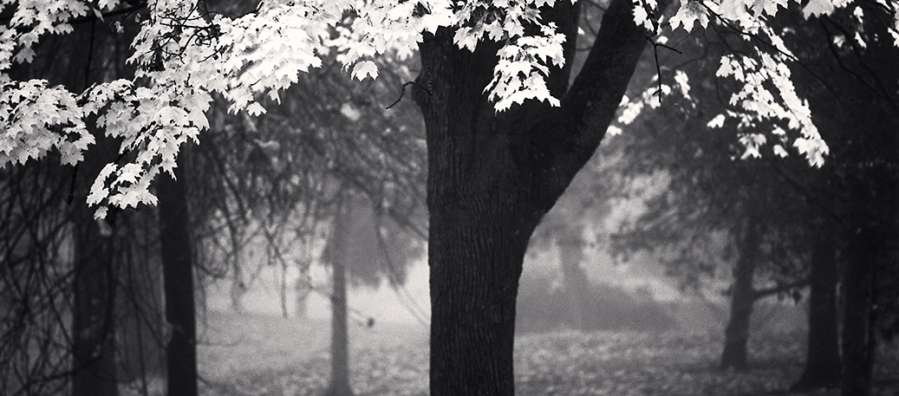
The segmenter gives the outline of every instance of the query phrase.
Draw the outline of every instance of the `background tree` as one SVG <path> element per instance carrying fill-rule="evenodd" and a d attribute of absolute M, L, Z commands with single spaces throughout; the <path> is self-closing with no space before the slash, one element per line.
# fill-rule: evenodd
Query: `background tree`
<path fill-rule="evenodd" d="M 618 249 L 637 249 L 666 246 L 670 256 L 665 260 L 670 272 L 679 276 L 685 286 L 696 287 L 702 274 L 713 275 L 723 262 L 732 261 L 734 281 L 729 291 L 731 298 L 731 316 L 725 331 L 725 346 L 720 364 L 724 367 L 747 367 L 746 350 L 752 306 L 757 299 L 772 295 L 801 297 L 800 288 L 804 286 L 810 263 L 823 258 L 827 253 L 811 255 L 820 248 L 813 224 L 826 221 L 826 217 L 804 202 L 804 195 L 781 176 L 785 168 L 803 173 L 803 178 L 816 178 L 814 171 L 792 158 L 778 159 L 777 150 L 784 150 L 783 139 L 760 159 L 752 159 L 761 153 L 743 150 L 752 133 L 741 129 L 737 123 L 729 123 L 713 130 L 708 128 L 724 118 L 712 120 L 714 115 L 733 110 L 730 104 L 722 103 L 721 92 L 728 92 L 730 82 L 716 78 L 717 58 L 731 49 L 732 44 L 710 32 L 704 37 L 683 37 L 675 31 L 671 39 L 681 44 L 677 53 L 667 52 L 658 57 L 663 67 L 672 63 L 677 68 L 660 74 L 664 82 L 679 81 L 680 91 L 653 80 L 648 88 L 638 88 L 637 100 L 626 106 L 619 121 L 629 124 L 643 106 L 657 106 L 660 98 L 665 105 L 643 117 L 647 119 L 631 125 L 621 144 L 626 152 L 624 174 L 663 174 L 669 179 L 668 187 L 648 203 L 647 213 L 618 238 Z M 831 316 L 822 324 L 816 319 L 811 342 L 824 346 L 836 342 L 835 333 L 817 332 L 820 326 L 833 326 L 835 317 Z M 825 297 L 817 290 L 814 311 L 835 313 L 834 299 Z M 710 259 L 703 257 L 702 246 L 714 245 L 721 235 L 725 235 L 723 248 Z M 839 362 L 836 350 L 825 350 L 816 359 L 827 357 L 821 364 Z M 833 290 L 836 279 L 825 277 Z M 831 334 L 829 339 L 818 339 L 817 334 Z M 773 125 L 761 125 L 760 129 L 773 129 Z M 662 97 L 667 93 L 678 93 L 675 97 Z M 816 280 L 820 280 L 819 271 L 813 271 Z M 664 125 L 680 125 L 673 128 Z"/>
<path fill-rule="evenodd" d="M 848 309 L 857 314 L 851 325 L 847 323 L 843 334 L 844 348 L 855 348 L 855 355 L 843 353 L 843 369 L 850 363 L 856 372 L 843 380 L 845 393 L 866 392 L 870 386 L 863 373 L 871 368 L 857 359 L 872 358 L 862 345 L 872 348 L 873 337 L 863 335 L 861 328 L 873 329 L 876 316 L 866 314 L 871 295 L 864 291 L 873 283 L 864 281 L 848 286 L 852 279 L 864 279 L 872 274 L 860 266 L 851 264 L 863 258 L 850 259 L 854 238 L 865 229 L 884 236 L 895 234 L 895 210 L 886 207 L 895 204 L 895 179 L 884 172 L 895 161 L 894 134 L 889 133 L 878 112 L 895 107 L 895 97 L 865 80 L 889 79 L 887 70 L 854 64 L 876 65 L 887 64 L 896 54 L 895 48 L 882 40 L 869 53 L 856 46 L 849 63 L 847 56 L 851 51 L 840 51 L 839 34 L 834 45 L 834 32 L 841 34 L 853 31 L 858 25 L 836 16 L 823 18 L 824 24 L 809 24 L 787 36 L 793 43 L 821 42 L 821 52 L 811 48 L 797 53 L 796 86 L 803 96 L 811 98 L 812 109 L 819 109 L 814 118 L 826 140 L 835 144 L 826 164 L 818 171 L 783 160 L 769 163 L 771 179 L 782 186 L 780 191 L 789 191 L 809 203 L 794 227 L 806 236 L 798 238 L 811 259 L 812 305 L 810 315 L 807 369 L 794 389 L 833 385 L 840 377 L 840 369 L 835 365 L 839 356 L 836 350 L 835 271 L 835 257 L 848 259 L 843 266 L 848 296 L 844 303 L 856 306 Z M 778 26 L 800 26 L 803 17 L 798 9 L 793 9 Z M 873 120 L 872 133 L 858 129 L 858 114 L 867 114 L 864 120 Z M 868 251 L 889 252 L 891 244 L 883 239 Z M 765 158 L 786 150 L 782 138 L 774 141 L 774 152 L 765 154 Z M 885 37 L 887 33 L 871 31 L 867 41 Z M 744 129 L 742 139 L 750 141 L 759 137 Z M 866 109 L 852 108 L 847 103 L 872 103 Z M 857 384 L 846 391 L 847 381 Z M 866 259 L 870 263 L 879 261 L 871 256 Z M 854 165 L 866 161 L 871 166 Z M 846 171 L 863 168 L 871 171 Z M 864 200 L 857 194 L 866 191 Z M 696 93 L 694 84 L 693 97 L 702 97 Z"/>
<path fill-rule="evenodd" d="M 199 226 L 207 237 L 205 255 L 226 258 L 233 275 L 232 289 L 249 287 L 240 272 L 258 273 L 259 268 L 242 268 L 253 263 L 243 258 L 245 249 L 255 242 L 264 249 L 267 263 L 282 266 L 282 312 L 286 317 L 286 267 L 293 265 L 288 256 L 317 257 L 316 242 L 327 238 L 328 246 L 320 259 L 332 269 L 332 291 L 313 285 L 307 275 L 297 280 L 313 290 L 327 295 L 332 302 L 332 394 L 352 394 L 348 373 L 347 288 L 357 286 L 378 287 L 385 278 L 390 287 L 399 289 L 405 281 L 405 270 L 422 251 L 419 240 L 425 237 L 422 215 L 425 162 L 420 123 L 409 103 L 383 104 L 401 97 L 402 80 L 412 78 L 404 63 L 388 56 L 379 61 L 384 71 L 376 82 L 353 83 L 332 57 L 324 59 L 331 64 L 302 76 L 294 86 L 281 94 L 280 103 L 266 103 L 270 111 L 256 119 L 228 114 L 224 106 L 215 108 L 214 124 L 222 133 L 203 142 L 196 156 L 197 168 L 210 170 L 194 200 L 207 203 L 208 222 Z M 219 4 L 221 12 L 240 13 L 240 5 Z M 226 238 L 215 235 L 218 230 L 224 231 Z M 416 311 L 420 320 L 428 320 Z"/>
<path fill-rule="evenodd" d="M 832 15 L 814 17 L 819 22 L 797 30 L 787 39 L 818 43 L 796 54 L 804 68 L 796 76 L 797 89 L 807 94 L 825 138 L 834 142 L 829 162 L 823 167 L 821 179 L 804 180 L 792 171 L 784 175 L 823 213 L 832 220 L 830 228 L 842 242 L 839 256 L 842 268 L 843 305 L 842 360 L 842 391 L 844 395 L 869 394 L 871 385 L 871 367 L 877 342 L 876 329 L 882 326 L 881 318 L 890 316 L 895 304 L 881 304 L 880 297 L 895 296 L 895 282 L 890 274 L 896 265 L 897 215 L 899 180 L 896 171 L 899 153 L 894 113 L 899 108 L 897 71 L 889 65 L 899 61 L 899 54 L 890 38 L 895 29 L 855 19 L 851 12 L 883 17 L 890 11 L 860 3 Z M 797 9 L 783 16 L 785 25 L 804 17 Z M 882 335 L 895 334 L 895 322 L 890 322 Z"/>

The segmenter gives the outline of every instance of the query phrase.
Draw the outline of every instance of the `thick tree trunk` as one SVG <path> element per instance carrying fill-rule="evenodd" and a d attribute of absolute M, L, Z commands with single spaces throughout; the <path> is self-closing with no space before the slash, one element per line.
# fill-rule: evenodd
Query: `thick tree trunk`
<path fill-rule="evenodd" d="M 169 333 L 166 347 L 167 363 L 168 396 L 196 396 L 198 392 L 197 381 L 196 327 L 192 257 L 188 220 L 188 208 L 184 167 L 185 161 L 180 161 L 175 171 L 176 181 L 166 174 L 160 176 L 157 193 L 158 199 L 160 230 L 160 239 L 162 254 L 166 320 Z"/>
<path fill-rule="evenodd" d="M 872 321 L 873 291 L 875 261 L 878 250 L 876 237 L 864 232 L 852 236 L 847 250 L 848 256 L 843 269 L 844 300 L 843 313 L 842 356 L 842 371 L 841 394 L 845 396 L 865 396 L 870 394 L 875 342 Z"/>
<path fill-rule="evenodd" d="M 578 8 L 568 2 L 557 2 L 555 8 L 542 14 L 544 20 L 555 22 L 566 35 L 566 67 L 553 70 L 547 81 L 550 92 L 561 99 L 561 108 L 552 108 L 532 100 L 498 114 L 483 91 L 492 78 L 499 43 L 481 42 L 474 53 L 453 44 L 453 31 L 441 29 L 434 35 L 427 35 L 420 45 L 422 69 L 412 92 L 423 113 L 427 131 L 428 161 L 429 255 L 432 314 L 430 352 L 430 395 L 514 395 L 513 356 L 515 304 L 525 251 L 533 229 L 596 150 L 615 112 L 646 43 L 643 30 L 633 23 L 632 4 L 627 0 L 613 0 L 606 11 L 596 43 L 585 61 L 580 76 L 568 87 L 577 34 Z"/>
<path fill-rule="evenodd" d="M 432 213 L 429 245 L 431 273 L 430 280 L 432 304 L 431 349 L 431 395 L 514 395 L 513 368 L 512 362 L 514 338 L 515 304 L 523 258 L 532 226 L 516 224 L 523 214 L 510 213 L 505 219 L 472 220 L 478 216 L 462 212 L 457 214 L 470 220 L 448 222 L 439 218 L 442 214 Z"/>
<path fill-rule="evenodd" d="M 756 298 L 753 281 L 757 257 L 756 253 L 760 242 L 760 229 L 749 219 L 749 223 L 744 231 L 745 235 L 741 238 L 738 258 L 733 272 L 734 280 L 731 291 L 731 302 L 730 317 L 725 330 L 724 346 L 720 364 L 721 368 L 729 368 L 744 369 L 748 367 L 748 356 L 747 352 L 752 310 Z"/>
<path fill-rule="evenodd" d="M 835 244 L 827 237 L 819 236 L 816 241 L 812 255 L 811 271 L 809 279 L 811 296 L 809 301 L 807 350 L 805 368 L 798 382 L 790 388 L 794 391 L 805 391 L 825 387 L 834 387 L 839 385 L 841 376 L 841 364 L 839 348 L 838 320 L 836 290 L 839 273 L 837 264 Z"/>
<path fill-rule="evenodd" d="M 349 248 L 352 216 L 350 212 L 351 208 L 348 202 L 344 200 L 338 209 L 334 221 L 334 228 L 330 256 L 330 262 L 332 269 L 332 278 L 333 282 L 331 300 L 332 311 L 331 370 L 331 378 L 329 387 L 326 393 L 327 396 L 352 396 L 353 392 L 350 385 L 349 364 L 349 350 L 347 316 L 347 280 L 346 275 L 349 256 L 348 252 Z"/>
<path fill-rule="evenodd" d="M 73 396 L 113 396 L 117 394 L 114 325 L 114 272 L 112 254 L 112 236 L 102 236 L 98 224 L 92 220 L 92 209 L 84 208 L 80 223 L 75 226 L 76 265 L 74 276 L 73 349 L 73 373 L 72 392 Z"/>

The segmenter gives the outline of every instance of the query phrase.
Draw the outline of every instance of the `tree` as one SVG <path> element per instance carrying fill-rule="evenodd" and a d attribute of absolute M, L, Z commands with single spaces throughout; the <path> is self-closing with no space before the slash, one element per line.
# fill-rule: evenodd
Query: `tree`
<path fill-rule="evenodd" d="M 899 73 L 890 65 L 899 62 L 899 52 L 895 47 L 895 26 L 872 24 L 867 20 L 857 20 L 855 16 L 864 13 L 875 18 L 885 18 L 892 12 L 860 2 L 827 16 L 817 16 L 819 24 L 799 29 L 787 39 L 815 43 L 797 55 L 804 69 L 796 77 L 797 88 L 806 94 L 822 128 L 822 134 L 835 147 L 819 179 L 805 180 L 792 171 L 784 174 L 830 222 L 828 228 L 837 234 L 843 298 L 842 351 L 842 395 L 864 395 L 870 393 L 872 368 L 881 318 L 895 315 L 895 304 L 880 302 L 882 297 L 895 295 L 896 240 L 899 235 L 899 214 L 896 203 L 899 198 L 899 177 L 895 171 L 899 160 L 899 144 L 894 114 L 899 107 Z M 783 14 L 781 24 L 788 25 L 801 18 L 799 10 Z M 882 337 L 895 333 L 895 324 L 885 326 Z"/>
<path fill-rule="evenodd" d="M 207 202 L 208 221 L 202 225 L 211 256 L 221 249 L 235 274 L 234 285 L 243 280 L 237 271 L 256 272 L 242 267 L 248 263 L 240 259 L 241 251 L 253 244 L 265 248 L 265 262 L 285 268 L 292 264 L 288 256 L 318 257 L 313 241 L 324 237 L 319 229 L 331 226 L 322 262 L 331 266 L 333 287 L 330 291 L 316 290 L 329 296 L 332 303 L 332 378 L 329 393 L 350 395 L 347 288 L 362 286 L 378 287 L 386 278 L 391 288 L 398 288 L 404 283 L 406 267 L 423 251 L 420 247 L 424 177 L 424 149 L 419 142 L 423 131 L 410 103 L 395 103 L 385 110 L 380 99 L 388 95 L 392 101 L 403 78 L 411 78 L 396 59 L 380 59 L 384 72 L 378 81 L 356 85 L 335 66 L 312 71 L 283 94 L 280 105 L 272 105 L 266 114 L 254 119 L 239 115 L 228 115 L 223 107 L 215 107 L 214 125 L 221 133 L 204 141 L 196 152 L 197 167 L 207 171 L 195 198 L 195 202 Z M 286 317 L 285 284 L 282 276 L 282 311 Z M 312 288 L 309 277 L 300 277 L 297 285 Z M 230 238 L 216 237 L 215 229 L 222 229 Z M 393 62 L 397 71 L 384 66 Z M 337 63 L 334 59 L 324 58 L 325 62 Z"/>
<path fill-rule="evenodd" d="M 404 2 L 387 5 L 376 2 L 263 2 L 254 13 L 235 18 L 209 13 L 192 2 L 175 0 L 150 3 L 151 13 L 134 43 L 137 80 L 118 80 L 96 86 L 81 96 L 85 103 L 80 105 L 72 92 L 44 85 L 40 80 L 13 81 L 3 76 L 7 96 L 17 98 L 3 116 L 15 133 L 7 141 L 4 162 L 24 162 L 56 147 L 65 165 L 78 162 L 92 139 L 84 132 L 83 114 L 103 113 L 97 122 L 110 136 L 123 137 L 122 151 L 134 151 L 133 162 L 105 166 L 87 203 L 100 206 L 96 217 L 105 218 L 111 206 L 125 208 L 156 201 L 147 189 L 158 172 L 173 172 L 179 145 L 198 136 L 209 125 L 204 113 L 214 93 L 223 95 L 236 109 L 256 116 L 266 111 L 255 99 L 264 92 L 276 98 L 279 90 L 295 82 L 296 73 L 322 64 L 318 55 L 336 46 L 355 77 L 377 76 L 377 66 L 367 59 L 396 47 L 406 51 L 418 43 L 422 69 L 412 92 L 423 111 L 427 132 L 429 170 L 428 194 L 432 296 L 431 394 L 513 393 L 512 348 L 515 299 L 522 258 L 532 231 L 601 142 L 646 43 L 646 30 L 656 33 L 665 3 L 610 1 L 601 27 L 577 77 L 569 83 L 577 33 L 578 6 L 563 2 L 530 1 L 497 5 L 477 1 L 461 4 Z M 695 2 L 682 5 L 671 19 L 673 26 L 707 26 L 710 19 L 740 37 L 748 49 L 773 47 L 776 51 L 735 51 L 722 58 L 721 75 L 736 77 L 746 84 L 731 96 L 743 112 L 729 114 L 745 123 L 773 119 L 788 122 L 794 147 L 814 165 L 821 165 L 827 152 L 805 103 L 797 98 L 785 64 L 791 61 L 789 50 L 765 21 L 778 11 L 775 2 L 720 1 L 707 4 Z M 49 9 L 47 18 L 37 18 L 27 6 L 16 10 L 8 26 L 32 29 L 8 30 L 1 60 L 30 61 L 34 39 L 47 32 L 66 32 L 70 20 L 101 9 L 68 3 Z M 825 1 L 813 2 L 808 12 L 825 15 L 847 5 Z M 63 128 L 58 133 L 33 119 L 45 116 Z M 755 133 L 745 143 L 752 153 L 764 134 Z M 116 2 L 102 2 L 103 11 L 115 12 Z M 26 99 L 39 97 L 47 98 L 35 107 Z"/>
<path fill-rule="evenodd" d="M 808 332 L 805 367 L 798 381 L 789 389 L 798 391 L 814 389 L 822 387 L 834 387 L 839 385 L 841 376 L 841 361 L 839 351 L 838 317 L 837 306 L 837 288 L 839 273 L 837 254 L 838 250 L 833 247 L 837 244 L 832 235 L 819 231 L 816 235 L 809 277 L 810 290 L 808 318 Z"/>
<path fill-rule="evenodd" d="M 159 212 L 160 246 L 162 253 L 166 304 L 165 308 L 168 333 L 166 349 L 167 361 L 167 389 L 169 395 L 182 395 L 189 396 L 197 394 L 196 319 L 195 315 L 192 249 L 188 226 L 189 210 L 187 206 L 186 177 L 183 166 L 179 166 L 171 177 L 167 175 L 161 178 L 158 186 L 159 202 Z"/>
<path fill-rule="evenodd" d="M 673 36 L 673 40 L 681 41 L 680 54 L 659 60 L 666 65 L 674 56 L 680 64 L 685 56 L 689 61 L 673 73 L 673 79 L 683 78 L 698 82 L 688 92 L 664 98 L 668 106 L 651 113 L 645 113 L 640 121 L 629 123 L 631 131 L 614 143 L 623 147 L 621 174 L 632 179 L 661 175 L 655 194 L 645 201 L 646 209 L 632 224 L 628 224 L 614 236 L 613 251 L 625 258 L 634 252 L 644 250 L 656 252 L 667 273 L 678 279 L 683 289 L 702 293 L 706 281 L 714 281 L 719 273 L 730 270 L 730 315 L 724 331 L 724 343 L 720 363 L 721 368 L 748 368 L 748 344 L 753 306 L 760 299 L 775 295 L 784 296 L 797 292 L 805 283 L 806 272 L 805 217 L 808 213 L 798 193 L 788 194 L 791 188 L 777 178 L 771 164 L 763 159 L 737 160 L 739 133 L 735 125 L 716 131 L 708 131 L 704 114 L 723 110 L 717 93 L 721 88 L 712 76 L 717 65 L 712 62 L 720 48 L 713 44 L 706 45 L 688 38 Z M 621 118 L 628 119 L 627 108 Z"/>
<path fill-rule="evenodd" d="M 601 156 L 598 152 L 572 182 L 550 212 L 545 215 L 536 229 L 529 244 L 531 251 L 547 250 L 556 246 L 566 301 L 565 321 L 574 328 L 585 331 L 589 329 L 589 315 L 596 301 L 591 300 L 591 286 L 584 268 L 593 263 L 584 260 L 589 248 L 605 241 L 601 240 L 607 233 L 603 225 L 612 208 L 614 198 L 611 194 L 621 190 L 615 167 L 608 165 L 617 163 L 611 152 Z"/>
<path fill-rule="evenodd" d="M 331 296 L 332 310 L 331 378 L 326 395 L 331 396 L 349 396 L 353 395 L 349 377 L 349 350 L 347 320 L 347 268 L 354 258 L 350 253 L 353 242 L 353 204 L 350 197 L 340 192 L 337 209 L 334 217 L 332 234 L 329 244 L 327 260 L 331 266 L 333 287 Z"/>

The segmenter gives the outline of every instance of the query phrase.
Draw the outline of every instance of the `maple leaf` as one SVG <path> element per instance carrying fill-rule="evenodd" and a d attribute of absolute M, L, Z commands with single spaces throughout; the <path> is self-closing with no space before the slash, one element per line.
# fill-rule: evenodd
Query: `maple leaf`
<path fill-rule="evenodd" d="M 693 30 L 697 22 L 702 28 L 707 28 L 709 21 L 708 12 L 703 5 L 700 0 L 694 0 L 688 2 L 680 7 L 675 15 L 671 17 L 669 21 L 672 29 L 676 29 L 680 27 L 689 32 Z"/>
<path fill-rule="evenodd" d="M 377 66 L 374 62 L 370 61 L 364 61 L 356 64 L 353 68 L 352 77 L 361 80 L 367 78 L 365 77 L 377 78 L 378 74 L 378 70 Z"/>

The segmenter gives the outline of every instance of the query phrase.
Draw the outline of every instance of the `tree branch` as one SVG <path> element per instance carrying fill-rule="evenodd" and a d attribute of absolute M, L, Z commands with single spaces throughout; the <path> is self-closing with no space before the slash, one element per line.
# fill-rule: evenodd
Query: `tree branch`
<path fill-rule="evenodd" d="M 761 299 L 766 297 L 793 289 L 803 287 L 809 284 L 808 279 L 802 279 L 791 283 L 783 284 L 779 284 L 773 287 L 755 290 L 753 292 L 753 299 L 756 300 Z"/>
<path fill-rule="evenodd" d="M 561 107 L 548 110 L 552 115 L 536 126 L 530 154 L 538 172 L 533 191 L 539 191 L 553 202 L 546 202 L 551 205 L 573 178 L 594 153 L 602 140 L 616 112 L 638 62 L 646 46 L 646 31 L 634 23 L 632 2 L 628 0 L 612 0 L 602 19 L 602 24 L 582 69 L 561 101 Z M 664 0 L 661 5 L 662 9 L 668 5 Z"/>

